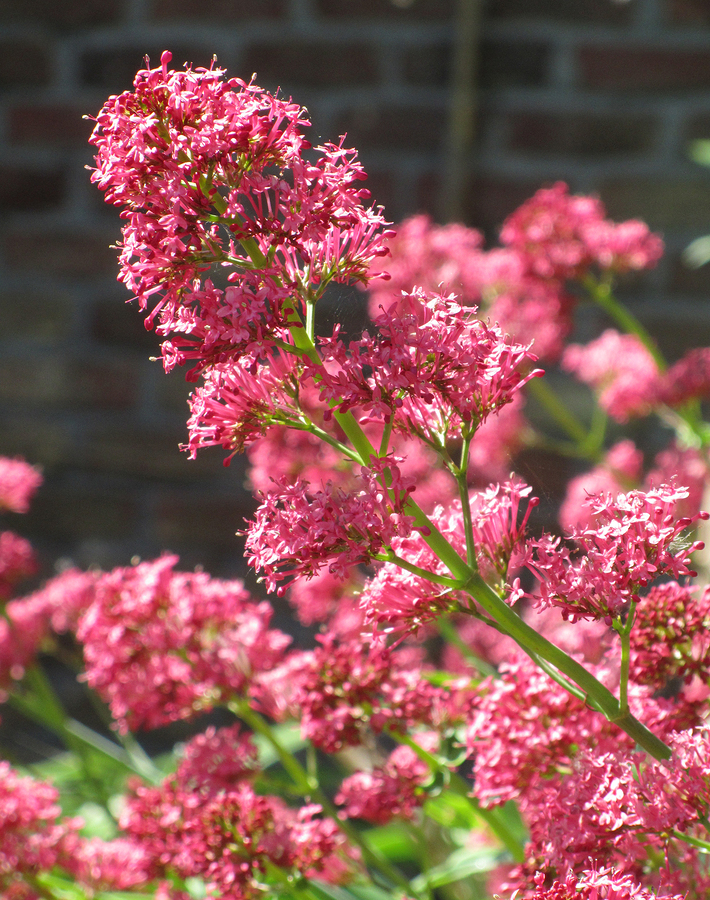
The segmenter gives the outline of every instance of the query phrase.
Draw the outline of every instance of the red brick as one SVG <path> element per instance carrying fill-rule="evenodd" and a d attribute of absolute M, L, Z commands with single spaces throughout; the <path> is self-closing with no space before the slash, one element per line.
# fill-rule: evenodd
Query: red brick
<path fill-rule="evenodd" d="M 550 49 L 544 42 L 532 41 L 484 40 L 481 45 L 479 67 L 479 85 L 484 88 L 494 88 L 524 86 L 540 86 L 546 82 L 549 65 Z M 403 55 L 404 79 L 415 86 L 446 87 L 450 79 L 451 47 L 447 43 L 426 47 L 406 50 Z"/>
<path fill-rule="evenodd" d="M 347 143 L 361 150 L 373 148 L 382 149 L 411 150 L 435 150 L 439 147 L 446 122 L 446 111 L 440 108 L 378 107 L 371 105 L 362 105 L 346 111 L 337 121 L 335 127 L 338 134 L 347 133 Z"/>
<path fill-rule="evenodd" d="M 490 178 L 475 177 L 472 181 L 466 198 L 467 219 L 472 225 L 496 236 L 505 218 L 534 193 L 540 186 L 538 182 L 521 182 Z"/>
<path fill-rule="evenodd" d="M 43 43 L 24 40 L 11 41 L 7 40 L 0 42 L 0 88 L 44 85 L 49 81 L 51 68 L 49 48 Z"/>
<path fill-rule="evenodd" d="M 536 496 L 542 496 L 549 502 L 554 499 L 558 502 L 564 498 L 568 481 L 575 474 L 574 463 L 571 459 L 549 451 L 534 448 L 524 450 L 516 459 L 516 470 L 520 472 L 524 480 L 531 485 Z M 556 527 L 555 521 L 548 523 L 547 527 Z"/>
<path fill-rule="evenodd" d="M 61 170 L 33 169 L 7 165 L 0 167 L 0 210 L 21 212 L 48 209 L 61 205 L 65 192 L 65 176 Z"/>
<path fill-rule="evenodd" d="M 451 18 L 455 8 L 455 0 L 317 0 L 316 9 L 320 15 L 333 18 L 380 19 L 392 19 L 404 21 L 422 19 L 439 21 Z"/>
<path fill-rule="evenodd" d="M 610 215 L 615 220 L 639 218 L 647 222 L 651 228 L 659 230 L 674 230 L 695 232 L 699 234 L 710 232 L 710 179 L 659 178 L 627 178 L 609 180 L 602 185 L 600 193 Z"/>
<path fill-rule="evenodd" d="M 481 44 L 478 81 L 481 88 L 516 87 L 537 87 L 546 83 L 551 49 L 546 44 L 536 41 L 484 40 Z M 411 84 L 423 87 L 447 87 L 451 74 L 451 48 L 447 43 L 404 51 L 404 78 Z"/>
<path fill-rule="evenodd" d="M 580 49 L 579 62 L 582 81 L 586 87 L 602 89 L 616 89 L 632 91 L 671 91 L 695 89 L 707 89 L 710 85 L 710 50 L 682 50 L 590 46 Z"/>
<path fill-rule="evenodd" d="M 4 251 L 8 268 L 12 270 L 26 270 L 45 273 L 66 278 L 92 278 L 118 274 L 117 251 L 109 245 L 116 241 L 116 234 L 90 235 L 71 231 L 23 230 L 7 233 L 4 242 Z"/>
<path fill-rule="evenodd" d="M 484 231 L 490 240 L 495 240 L 502 222 L 518 206 L 527 199 L 540 187 L 539 182 L 515 182 L 492 178 L 472 177 L 467 185 L 462 188 L 465 193 L 464 205 L 465 213 L 464 219 L 466 224 Z M 441 183 L 439 175 L 431 174 L 422 178 L 419 188 L 419 204 L 421 209 L 436 216 L 438 212 Z"/>
<path fill-rule="evenodd" d="M 689 25 L 710 25 L 710 6 L 706 0 L 667 0 L 667 18 L 672 24 Z"/>
<path fill-rule="evenodd" d="M 73 28 L 108 24 L 118 22 L 123 15 L 125 4 L 124 0 L 61 0 L 61 2 L 47 2 L 47 0 L 0 0 L 0 22 L 26 22 L 35 25 L 40 24 L 62 28 Z"/>
<path fill-rule="evenodd" d="M 25 343 L 50 346 L 64 341 L 71 333 L 73 313 L 73 303 L 70 297 L 57 292 L 45 293 L 41 294 L 25 290 L 7 290 L 0 293 L 0 320 L 2 324 L 2 342 L 19 341 Z"/>
<path fill-rule="evenodd" d="M 623 25 L 627 24 L 632 20 L 633 10 L 631 3 L 622 3 L 611 0 L 604 2 L 597 0 L 546 0 L 488 0 L 486 7 L 486 17 L 493 19 L 540 19 L 560 22 Z"/>
<path fill-rule="evenodd" d="M 309 86 L 334 88 L 343 86 L 374 83 L 377 79 L 377 66 L 372 48 L 365 44 L 352 44 L 305 42 L 291 42 L 287 44 L 257 44 L 248 49 L 241 74 L 247 78 L 255 71 L 258 83 L 271 86 L 298 84 Z"/>
<path fill-rule="evenodd" d="M 181 68 L 185 61 L 196 67 L 210 65 L 215 50 L 199 46 L 170 45 L 166 47 L 165 43 L 160 45 L 152 43 L 138 47 L 112 50 L 87 51 L 82 54 L 79 61 L 80 78 L 84 85 L 97 88 L 107 93 L 118 93 L 131 89 L 137 71 L 145 68 L 145 55 L 149 56 L 152 68 L 158 65 L 163 51 L 167 48 L 173 52 L 172 68 Z"/>
<path fill-rule="evenodd" d="M 371 199 L 366 202 L 371 202 L 376 206 L 380 206 L 384 207 L 385 215 L 388 215 L 387 209 L 392 210 L 399 199 L 395 184 L 395 173 L 387 171 L 372 171 L 366 167 L 367 179 L 364 183 L 364 187 L 370 192 Z"/>
<path fill-rule="evenodd" d="M 89 112 L 85 107 L 62 105 L 18 105 L 8 110 L 9 138 L 11 143 L 20 144 L 41 144 L 49 146 L 85 146 L 92 131 L 94 123 L 82 117 Z"/>
<path fill-rule="evenodd" d="M 596 157 L 614 154 L 631 154 L 644 152 L 652 147 L 656 129 L 655 120 L 649 116 L 628 116 L 578 113 L 556 114 L 531 112 L 514 114 L 509 117 L 510 133 L 509 146 L 515 151 L 532 154 L 567 155 L 582 157 Z"/>
<path fill-rule="evenodd" d="M 210 0 L 209 4 L 201 0 L 155 0 L 150 15 L 153 20 L 168 21 L 187 19 L 196 19 L 200 21 L 239 22 L 252 19 L 273 19 L 283 17 L 288 9 L 286 0 L 227 0 Z"/>

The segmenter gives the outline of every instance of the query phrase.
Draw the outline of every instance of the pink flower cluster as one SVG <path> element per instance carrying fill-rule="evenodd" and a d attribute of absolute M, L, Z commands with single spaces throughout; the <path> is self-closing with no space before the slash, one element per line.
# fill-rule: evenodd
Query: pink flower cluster
<path fill-rule="evenodd" d="M 584 346 L 568 345 L 562 359 L 562 366 L 597 391 L 599 405 L 614 419 L 623 423 L 630 418 L 647 415 L 658 403 L 660 374 L 656 363 L 648 350 L 635 335 L 623 335 L 613 329 L 608 329 L 597 339 Z"/>
<path fill-rule="evenodd" d="M 350 818 L 359 818 L 374 824 L 385 824 L 396 817 L 412 819 L 415 809 L 426 800 L 426 793 L 420 788 L 431 776 L 429 766 L 420 759 L 412 748 L 402 745 L 393 751 L 383 765 L 374 767 L 371 771 L 359 771 L 345 778 L 335 799 L 336 803 L 344 807 L 345 814 Z M 439 738 L 435 732 L 424 732 L 416 735 L 415 741 L 426 750 L 430 752 L 438 748 Z"/>
<path fill-rule="evenodd" d="M 41 473 L 34 467 L 20 459 L 12 459 L 5 457 L 0 457 L 0 511 L 6 510 L 19 513 L 24 513 L 28 511 L 30 502 L 43 480 Z"/>
<path fill-rule="evenodd" d="M 472 525 L 478 565 L 483 575 L 497 585 L 505 588 L 509 569 L 520 563 L 528 518 L 538 501 L 536 497 L 528 500 L 524 514 L 520 515 L 521 504 L 530 496 L 531 488 L 517 479 L 508 483 L 495 485 L 486 490 L 471 493 Z M 360 597 L 360 605 L 365 612 L 366 620 L 389 629 L 415 629 L 447 612 L 462 608 L 467 609 L 472 602 L 468 596 L 451 590 L 399 566 L 396 562 L 382 564 L 365 586 Z M 393 541 L 393 548 L 400 558 L 435 575 L 446 575 L 448 570 L 419 534 Z M 462 556 L 466 556 L 466 542 L 461 502 L 455 499 L 448 507 L 438 506 L 431 514 L 432 522 Z"/>
<path fill-rule="evenodd" d="M 605 218 L 605 208 L 597 198 L 570 195 L 564 182 L 542 189 L 506 219 L 501 230 L 502 248 L 483 251 L 480 232 L 457 225 L 435 226 L 426 216 L 416 216 L 406 221 L 388 242 L 391 258 L 373 261 L 373 271 L 392 274 L 390 283 L 375 282 L 371 287 L 370 313 L 373 318 L 416 286 L 429 290 L 456 291 L 462 304 L 483 306 L 494 322 L 521 341 L 534 339 L 534 349 L 540 359 L 555 358 L 561 353 L 563 341 L 570 328 L 574 297 L 564 288 L 567 279 L 581 279 L 594 268 L 611 274 L 654 267 L 663 253 L 662 240 L 637 219 L 617 224 Z"/>
<path fill-rule="evenodd" d="M 275 796 L 257 794 L 251 782 L 257 772 L 253 767 L 255 752 L 248 739 L 234 728 L 211 734 L 187 746 L 185 762 L 157 788 L 136 783 L 119 823 L 131 840 L 143 848 L 149 862 L 150 879 L 163 879 L 163 896 L 177 899 L 183 896 L 171 886 L 172 879 L 202 878 L 207 892 L 231 900 L 248 900 L 264 897 L 266 887 L 262 880 L 269 865 L 332 882 L 346 881 L 355 871 L 356 855 L 333 820 L 322 817 L 320 807 L 311 803 L 294 812 Z"/>
<path fill-rule="evenodd" d="M 537 358 L 527 347 L 507 342 L 499 330 L 487 326 L 452 299 L 420 292 L 407 295 L 376 319 L 379 335 L 375 339 L 364 333 L 360 341 L 345 346 L 335 333 L 331 339 L 322 342 L 323 366 L 307 365 L 307 371 L 318 381 L 321 399 L 326 400 L 342 412 L 356 406 L 386 423 L 393 421 L 399 428 L 447 436 L 452 420 L 475 427 L 511 400 L 513 396 L 531 377 L 542 374 L 541 370 L 529 370 Z"/>
<path fill-rule="evenodd" d="M 664 485 L 648 492 L 632 491 L 626 494 L 600 494 L 589 499 L 593 523 L 586 528 L 570 530 L 569 537 L 580 550 L 573 554 L 561 540 L 547 535 L 528 543 L 526 565 L 539 579 L 538 593 L 531 599 L 539 607 L 558 606 L 570 619 L 593 618 L 612 619 L 621 615 L 638 599 L 639 590 L 665 574 L 678 578 L 693 573 L 690 567 L 690 554 L 703 546 L 701 542 L 677 545 L 676 540 L 688 526 L 699 519 L 708 519 L 708 513 L 699 513 L 689 518 L 677 517 L 675 510 L 677 502 L 687 497 L 687 490 Z"/>
<path fill-rule="evenodd" d="M 617 225 L 606 219 L 604 207 L 597 198 L 582 196 L 570 196 L 566 184 L 559 182 L 549 188 L 540 190 L 509 217 L 501 228 L 501 240 L 505 245 L 516 249 L 525 256 L 531 269 L 542 277 L 563 279 L 580 277 L 593 265 L 619 272 L 631 269 L 638 270 L 654 266 L 662 256 L 663 246 L 661 239 L 650 232 L 644 222 L 632 220 Z"/>
<path fill-rule="evenodd" d="M 75 629 L 80 614 L 92 601 L 95 578 L 93 574 L 70 569 L 47 582 L 43 588 L 25 597 L 10 600 L 5 607 L 5 618 L 0 619 L 0 689 L 6 689 L 13 680 L 22 679 L 25 671 L 35 660 L 37 654 L 49 640 L 53 633 L 62 633 Z"/>
<path fill-rule="evenodd" d="M 165 51 L 159 68 L 142 70 L 136 76 L 133 90 L 111 98 L 99 113 L 91 140 L 98 152 L 92 180 L 104 191 L 108 202 L 125 207 L 120 276 L 145 309 L 153 305 L 147 324 L 157 321 L 159 334 L 176 336 L 164 344 L 163 358 L 167 368 L 193 358 L 198 368 L 245 354 L 258 357 L 273 337 L 286 338 L 295 310 L 302 310 L 301 285 L 312 284 L 314 300 L 329 281 L 366 280 L 370 261 L 385 252 L 380 212 L 362 204 L 368 193 L 359 186 L 364 174 L 354 151 L 330 143 L 307 155 L 310 146 L 301 132 L 309 123 L 303 109 L 239 79 L 225 79 L 223 69 L 169 71 L 170 53 Z M 233 267 L 228 288 L 217 288 L 208 276 L 211 269 L 224 263 Z"/>
<path fill-rule="evenodd" d="M 0 892 L 10 900 L 33 900 L 40 895 L 30 888 L 26 880 L 59 867 L 73 877 L 86 891 L 123 890 L 145 885 L 148 880 L 145 855 L 141 847 L 121 838 L 111 841 L 84 838 L 79 835 L 82 819 L 60 819 L 59 793 L 53 785 L 19 774 L 4 761 L 0 761 Z"/>
<path fill-rule="evenodd" d="M 285 579 L 313 575 L 326 565 L 332 574 L 344 579 L 350 567 L 356 564 L 369 562 L 397 537 L 404 537 L 412 531 L 413 518 L 404 514 L 404 506 L 413 486 L 401 478 L 396 460 L 388 456 L 371 460 L 371 467 L 362 469 L 360 489 L 346 492 L 330 483 L 317 490 L 300 480 L 291 485 L 284 481 L 263 496 L 263 501 L 247 531 L 246 547 L 250 564 L 263 573 L 268 590 L 283 593 Z M 385 489 L 380 480 L 391 480 Z"/>
<path fill-rule="evenodd" d="M 219 581 L 201 573 L 175 573 L 177 557 L 167 555 L 153 562 L 115 570 L 98 578 L 91 603 L 81 616 L 76 635 L 83 644 L 86 682 L 108 703 L 121 731 L 143 727 L 152 728 L 193 715 L 247 692 L 255 674 L 277 665 L 291 638 L 267 627 L 274 611 L 267 602 L 255 603 L 239 581 Z"/>

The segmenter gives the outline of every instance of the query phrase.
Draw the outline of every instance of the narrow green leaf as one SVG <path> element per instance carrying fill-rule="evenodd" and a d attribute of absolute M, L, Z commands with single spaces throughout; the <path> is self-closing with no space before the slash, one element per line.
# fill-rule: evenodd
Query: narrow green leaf
<path fill-rule="evenodd" d="M 461 880 L 472 875 L 490 871 L 501 862 L 501 853 L 489 848 L 470 849 L 466 848 L 460 848 L 452 853 L 444 862 L 432 868 L 412 881 L 412 886 L 419 890 L 432 889 Z"/>

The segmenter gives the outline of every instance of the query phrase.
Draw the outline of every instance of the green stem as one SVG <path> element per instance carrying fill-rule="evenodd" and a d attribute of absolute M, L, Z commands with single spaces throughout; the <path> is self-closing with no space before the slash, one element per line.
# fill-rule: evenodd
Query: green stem
<path fill-rule="evenodd" d="M 632 603 L 624 625 L 614 622 L 614 627 L 620 636 L 621 646 L 620 675 L 619 702 L 620 710 L 625 713 L 629 711 L 628 698 L 628 688 L 630 661 L 630 636 L 635 616 L 636 603 Z"/>
<path fill-rule="evenodd" d="M 414 564 L 399 556 L 394 551 L 390 550 L 388 552 L 381 554 L 381 561 L 394 563 L 399 567 L 432 583 L 444 586 L 450 590 L 456 589 L 459 585 L 455 580 L 449 577 L 436 574 L 428 570 Z"/>
<path fill-rule="evenodd" d="M 534 398 L 538 401 L 557 423 L 578 446 L 585 446 L 588 439 L 587 431 L 543 379 L 535 378 L 528 382 L 527 387 Z"/>
<path fill-rule="evenodd" d="M 472 518 L 467 477 L 468 461 L 472 436 L 468 435 L 463 441 L 461 451 L 461 460 L 458 469 L 455 473 L 455 477 L 461 503 L 468 565 L 474 570 L 478 569 L 473 529 Z"/>
<path fill-rule="evenodd" d="M 366 863 L 404 891 L 407 896 L 411 896 L 414 892 L 410 883 L 402 873 L 397 869 L 378 851 L 370 847 L 365 837 L 361 834 L 346 820 L 340 818 L 338 811 L 330 799 L 324 795 L 314 778 L 310 777 L 293 755 L 279 741 L 266 721 L 243 700 L 234 700 L 229 703 L 229 708 L 255 732 L 264 736 L 273 747 L 285 769 L 299 789 L 320 804 L 326 814 L 334 820 L 351 842 L 359 847 Z"/>
<path fill-rule="evenodd" d="M 629 310 L 616 300 L 612 293 L 611 284 L 608 280 L 598 280 L 591 276 L 587 276 L 584 283 L 592 298 L 612 319 L 624 332 L 636 335 L 652 356 L 660 372 L 666 371 L 667 364 L 656 343 L 649 333 L 633 314 Z"/>
<path fill-rule="evenodd" d="M 704 841 L 674 830 L 670 833 L 677 839 L 685 843 L 703 850 L 710 853 L 710 842 Z"/>
<path fill-rule="evenodd" d="M 462 588 L 468 592 L 484 610 L 502 626 L 525 651 L 531 651 L 552 665 L 582 689 L 583 693 L 606 718 L 623 730 L 654 758 L 660 760 L 670 758 L 672 750 L 626 710 L 621 709 L 619 702 L 610 691 L 580 664 L 525 623 L 485 582 L 478 574 L 472 572 Z"/>
<path fill-rule="evenodd" d="M 478 573 L 472 571 L 445 538 L 428 519 L 411 498 L 405 511 L 414 515 L 416 525 L 422 530 L 423 539 L 460 582 L 459 589 L 468 593 L 526 652 L 535 654 L 550 663 L 582 689 L 583 693 L 605 717 L 626 732 L 645 750 L 656 759 L 668 759 L 671 754 L 671 749 L 629 713 L 620 709 L 619 702 L 610 691 L 580 664 L 537 632 L 521 619 L 519 615 L 500 598 Z"/>

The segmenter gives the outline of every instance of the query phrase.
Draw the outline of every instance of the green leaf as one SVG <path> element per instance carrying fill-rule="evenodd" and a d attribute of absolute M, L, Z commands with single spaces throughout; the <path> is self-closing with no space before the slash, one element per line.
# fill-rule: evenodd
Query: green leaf
<path fill-rule="evenodd" d="M 321 900 L 354 900 L 353 894 L 346 888 L 324 883 L 314 879 L 309 881 L 309 890 Z"/>
<path fill-rule="evenodd" d="M 349 885 L 348 892 L 350 894 L 358 900 L 392 900 L 392 894 L 380 888 L 375 884 L 359 883 Z"/>
<path fill-rule="evenodd" d="M 97 837 L 103 840 L 110 840 L 116 837 L 117 833 L 116 824 L 104 807 L 97 803 L 91 801 L 87 801 L 78 808 L 77 813 L 84 821 L 84 825 L 81 831 L 82 835 L 86 837 Z"/>
<path fill-rule="evenodd" d="M 481 824 L 481 819 L 477 816 L 475 808 L 468 798 L 460 794 L 449 791 L 445 791 L 440 794 L 427 800 L 424 806 L 424 811 L 426 815 L 447 829 L 454 828 L 474 829 Z"/>
<path fill-rule="evenodd" d="M 389 824 L 367 830 L 367 842 L 375 850 L 381 852 L 390 862 L 399 863 L 418 860 L 419 852 L 416 842 L 412 838 L 406 827 L 401 823 L 393 822 Z"/>
<path fill-rule="evenodd" d="M 522 847 L 528 841 L 529 837 L 527 829 L 521 817 L 517 806 L 514 801 L 509 801 L 502 806 L 494 808 L 507 829 L 516 839 Z"/>
<path fill-rule="evenodd" d="M 108 891 L 104 892 L 101 892 L 95 895 L 100 900 L 155 900 L 155 895 L 153 894 L 123 891 Z"/>
<path fill-rule="evenodd" d="M 412 881 L 412 886 L 418 891 L 437 888 L 450 883 L 462 880 L 472 875 L 488 872 L 501 862 L 501 853 L 490 848 L 481 848 L 475 849 L 461 848 L 456 850 L 442 863 L 430 869 Z"/>
<path fill-rule="evenodd" d="M 695 162 L 704 166 L 710 166 L 710 140 L 706 139 L 698 139 L 690 142 L 688 146 L 688 156 Z"/>
<path fill-rule="evenodd" d="M 83 890 L 77 886 L 74 882 L 53 874 L 44 872 L 37 875 L 37 881 L 42 887 L 46 888 L 49 893 L 58 900 L 87 900 L 87 896 Z"/>

